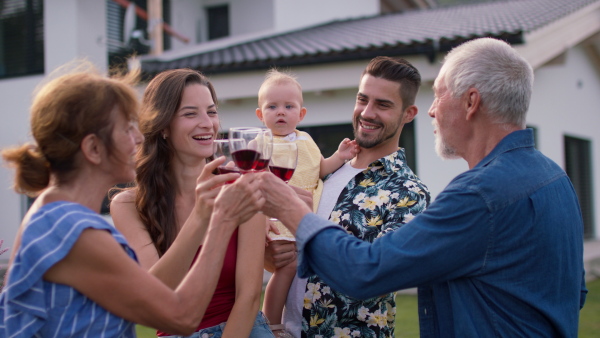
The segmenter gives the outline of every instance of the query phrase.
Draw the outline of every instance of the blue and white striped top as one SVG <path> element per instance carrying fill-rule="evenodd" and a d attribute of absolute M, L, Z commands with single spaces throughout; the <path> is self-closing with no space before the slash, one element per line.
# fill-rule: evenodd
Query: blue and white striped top
<path fill-rule="evenodd" d="M 90 228 L 107 230 L 112 234 L 116 241 L 120 243 L 129 256 L 137 260 L 134 252 L 128 245 L 124 237 L 110 224 L 95 212 L 79 204 L 61 201 L 45 205 L 36 212 L 25 227 L 22 236 L 22 241 L 9 272 L 7 285 L 0 295 L 0 337 L 136 337 L 134 324 L 112 314 L 93 301 L 70 286 L 43 281 L 43 276 L 47 270 L 66 256 L 81 234 L 83 230 Z"/>

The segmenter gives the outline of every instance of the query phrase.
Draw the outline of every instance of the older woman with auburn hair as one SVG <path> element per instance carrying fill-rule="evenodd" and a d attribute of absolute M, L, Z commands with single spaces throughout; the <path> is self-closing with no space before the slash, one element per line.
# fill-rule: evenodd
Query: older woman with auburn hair
<path fill-rule="evenodd" d="M 136 255 L 123 236 L 98 213 L 106 191 L 117 183 L 133 181 L 135 174 L 134 156 L 143 138 L 137 127 L 138 102 L 132 84 L 137 74 L 116 78 L 107 78 L 90 71 L 79 70 L 56 78 L 43 86 L 35 98 L 31 110 L 31 130 L 35 143 L 4 150 L 2 154 L 5 160 L 16 168 L 15 190 L 19 192 L 38 196 L 22 221 L 12 252 L 6 285 L 0 295 L 0 337 L 67 337 L 78 336 L 135 337 L 134 322 L 183 335 L 191 334 L 201 320 L 217 284 L 218 274 L 206 272 L 220 271 L 224 260 L 227 244 L 238 225 L 253 216 L 264 201 L 259 193 L 257 176 L 246 175 L 230 185 L 220 186 L 225 182 L 235 178 L 237 173 L 214 177 L 209 174 L 195 189 L 198 199 L 210 199 L 214 205 L 206 230 L 203 250 L 187 274 L 187 278 L 175 288 L 171 288 L 150 274 L 136 262 Z M 207 172 L 224 160 L 220 159 L 206 166 Z M 254 231 L 265 231 L 260 224 Z"/>

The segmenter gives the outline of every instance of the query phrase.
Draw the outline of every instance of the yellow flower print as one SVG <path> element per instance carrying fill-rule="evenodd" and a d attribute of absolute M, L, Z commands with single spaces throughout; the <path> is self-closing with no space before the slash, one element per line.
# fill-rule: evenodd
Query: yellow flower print
<path fill-rule="evenodd" d="M 332 304 L 332 300 L 330 299 L 323 302 L 320 302 L 321 307 L 332 308 L 336 307 Z"/>
<path fill-rule="evenodd" d="M 331 337 L 334 338 L 351 338 L 350 334 L 350 330 L 349 328 L 345 328 L 335 327 L 334 330 L 334 336 Z"/>
<path fill-rule="evenodd" d="M 359 185 L 363 187 L 367 187 L 375 185 L 375 181 L 374 183 L 371 177 L 360 182 Z"/>
<path fill-rule="evenodd" d="M 305 297 L 304 300 L 304 308 L 310 310 L 312 307 L 311 303 L 311 299 Z"/>
<path fill-rule="evenodd" d="M 369 318 L 367 322 L 369 326 L 376 326 L 383 327 L 387 325 L 387 314 L 385 313 L 381 313 L 381 310 L 377 310 L 373 313 L 371 313 Z"/>
<path fill-rule="evenodd" d="M 377 200 L 369 198 L 365 198 L 364 202 L 358 204 L 360 209 L 365 209 L 374 210 L 375 208 L 378 204 Z"/>
<path fill-rule="evenodd" d="M 330 220 L 331 222 L 339 224 L 340 222 L 340 216 L 342 215 L 342 211 L 340 210 L 332 211 L 332 212 L 330 216 Z"/>
<path fill-rule="evenodd" d="M 365 322 L 369 314 L 368 308 L 361 306 L 358 310 L 357 314 L 357 318 L 361 321 Z"/>
<path fill-rule="evenodd" d="M 315 301 L 321 298 L 321 294 L 319 291 L 320 287 L 320 283 L 308 283 L 307 286 L 307 290 L 304 297 Z"/>
<path fill-rule="evenodd" d="M 318 319 L 318 315 L 314 315 L 316 316 L 312 316 L 310 320 L 310 327 L 317 326 L 325 321 L 323 320 L 325 319 L 319 318 Z"/>
<path fill-rule="evenodd" d="M 379 215 L 376 216 L 372 218 L 367 219 L 367 226 L 375 226 L 382 225 L 383 223 L 383 222 Z"/>
<path fill-rule="evenodd" d="M 389 202 L 389 198 L 391 193 L 389 190 L 384 190 L 380 189 L 378 192 L 377 196 L 375 198 L 380 201 L 379 205 L 381 205 Z"/>
<path fill-rule="evenodd" d="M 409 196 L 406 196 L 397 203 L 397 206 L 400 207 L 409 207 L 415 204 L 417 202 L 414 200 L 409 200 Z"/>
<path fill-rule="evenodd" d="M 387 312 L 386 310 L 387 316 L 388 325 L 389 327 L 391 323 L 392 327 L 395 323 L 396 307 L 390 306 L 392 305 L 388 302 L 386 302 L 386 304 Z"/>

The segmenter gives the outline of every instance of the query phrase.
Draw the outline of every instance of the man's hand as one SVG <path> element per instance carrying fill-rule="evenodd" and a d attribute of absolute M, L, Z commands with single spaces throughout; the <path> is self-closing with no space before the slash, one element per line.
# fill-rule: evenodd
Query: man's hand
<path fill-rule="evenodd" d="M 299 199 L 302 200 L 311 210 L 313 207 L 313 198 L 312 193 L 301 188 L 293 186 L 290 186 L 295 192 Z"/>
<path fill-rule="evenodd" d="M 264 172 L 259 174 L 263 180 L 260 189 L 266 201 L 261 209 L 265 215 L 279 219 L 294 235 L 297 227 L 304 215 L 312 212 L 312 196 L 308 199 L 306 193 L 291 187 L 270 172 Z M 309 201 L 310 206 L 306 205 Z"/>

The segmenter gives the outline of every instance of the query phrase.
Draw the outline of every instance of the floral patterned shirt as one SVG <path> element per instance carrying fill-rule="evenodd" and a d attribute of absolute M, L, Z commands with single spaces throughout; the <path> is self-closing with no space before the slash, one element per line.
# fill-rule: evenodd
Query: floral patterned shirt
<path fill-rule="evenodd" d="M 425 210 L 430 201 L 430 195 L 428 190 L 407 165 L 403 148 L 370 164 L 368 168 L 355 176 L 342 191 L 330 216 L 329 220 L 340 225 L 350 234 L 365 241 L 372 242 L 408 222 L 417 214 Z M 396 309 L 394 292 L 363 301 L 345 295 L 333 289 L 317 276 L 308 277 L 304 302 L 302 328 L 302 337 L 394 337 L 394 329 Z"/>

